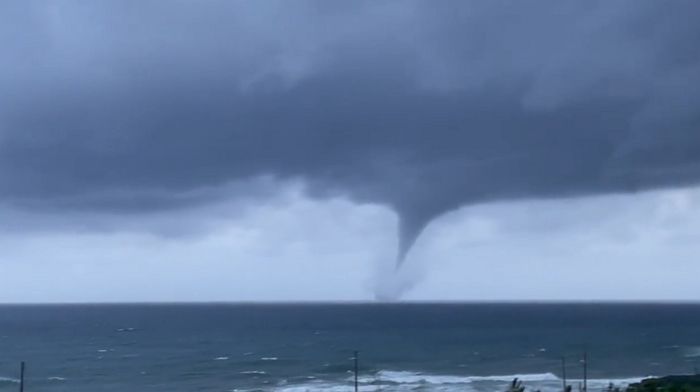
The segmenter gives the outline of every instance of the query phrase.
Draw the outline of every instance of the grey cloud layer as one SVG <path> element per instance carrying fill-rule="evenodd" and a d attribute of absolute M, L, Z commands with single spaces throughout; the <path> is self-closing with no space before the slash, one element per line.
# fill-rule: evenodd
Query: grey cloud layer
<path fill-rule="evenodd" d="M 487 1 L 349 2 L 4 2 L 0 7 L 3 53 L 0 72 L 0 199 L 7 203 L 43 208 L 146 209 L 207 201 L 199 191 L 265 175 L 306 180 L 314 193 L 341 192 L 359 200 L 383 203 L 394 208 L 403 219 L 403 241 L 408 245 L 432 217 L 464 204 L 505 198 L 546 197 L 628 191 L 696 183 L 700 178 L 700 25 L 700 4 L 695 1 L 541 1 L 535 2 Z"/>

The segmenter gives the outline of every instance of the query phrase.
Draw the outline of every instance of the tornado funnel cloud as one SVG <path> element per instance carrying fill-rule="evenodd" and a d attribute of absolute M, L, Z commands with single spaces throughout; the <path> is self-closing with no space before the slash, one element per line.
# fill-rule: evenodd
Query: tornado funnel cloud
<path fill-rule="evenodd" d="M 404 263 L 410 251 L 423 231 L 434 217 L 432 216 L 407 213 L 399 213 L 398 244 L 396 262 L 396 269 L 399 269 Z"/>

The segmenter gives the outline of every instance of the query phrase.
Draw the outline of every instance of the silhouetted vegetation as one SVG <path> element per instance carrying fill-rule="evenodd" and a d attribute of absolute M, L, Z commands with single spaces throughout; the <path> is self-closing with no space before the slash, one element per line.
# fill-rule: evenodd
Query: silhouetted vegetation
<path fill-rule="evenodd" d="M 525 388 L 522 383 L 518 378 L 515 378 L 506 392 L 524 392 Z"/>
<path fill-rule="evenodd" d="M 652 378 L 643 380 L 639 383 L 631 384 L 626 390 L 626 392 L 700 392 L 700 375 L 693 375 L 691 376 L 670 376 L 658 378 Z"/>

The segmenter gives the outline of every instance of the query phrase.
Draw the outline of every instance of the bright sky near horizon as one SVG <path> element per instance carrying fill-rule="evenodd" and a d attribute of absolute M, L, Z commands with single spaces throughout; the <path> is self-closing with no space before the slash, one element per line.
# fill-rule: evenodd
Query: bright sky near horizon
<path fill-rule="evenodd" d="M 404 300 L 696 300 L 700 295 L 696 277 L 700 275 L 700 188 L 573 199 L 511 202 L 467 207 L 436 220 L 421 237 L 397 277 L 393 273 L 396 241 L 394 212 L 379 206 L 355 204 L 344 199 L 310 200 L 301 194 L 298 186 L 290 186 L 265 204 L 234 205 L 222 203 L 193 211 L 170 212 L 137 218 L 128 229 L 116 231 L 100 228 L 99 219 L 85 218 L 80 229 L 53 231 L 3 232 L 0 236 L 0 254 L 5 278 L 0 290 L 0 302 L 243 301 L 339 301 L 374 300 L 375 294 L 405 288 Z M 165 234 L 151 234 L 154 228 Z"/>

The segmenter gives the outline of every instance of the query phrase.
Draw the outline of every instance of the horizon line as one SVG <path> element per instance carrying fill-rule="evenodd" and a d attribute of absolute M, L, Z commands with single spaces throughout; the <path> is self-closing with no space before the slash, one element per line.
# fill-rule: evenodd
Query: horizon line
<path fill-rule="evenodd" d="M 640 299 L 630 300 L 611 299 L 607 300 L 596 299 L 592 300 L 581 299 L 571 300 L 554 300 L 549 299 L 545 300 L 408 300 L 386 301 L 364 300 L 256 300 L 237 301 L 233 300 L 191 301 L 85 301 L 45 302 L 0 302 L 0 306 L 107 306 L 162 305 L 228 305 L 232 306 L 249 305 L 373 305 L 500 305 L 700 305 L 700 300 L 679 299 L 667 300 Z"/>

